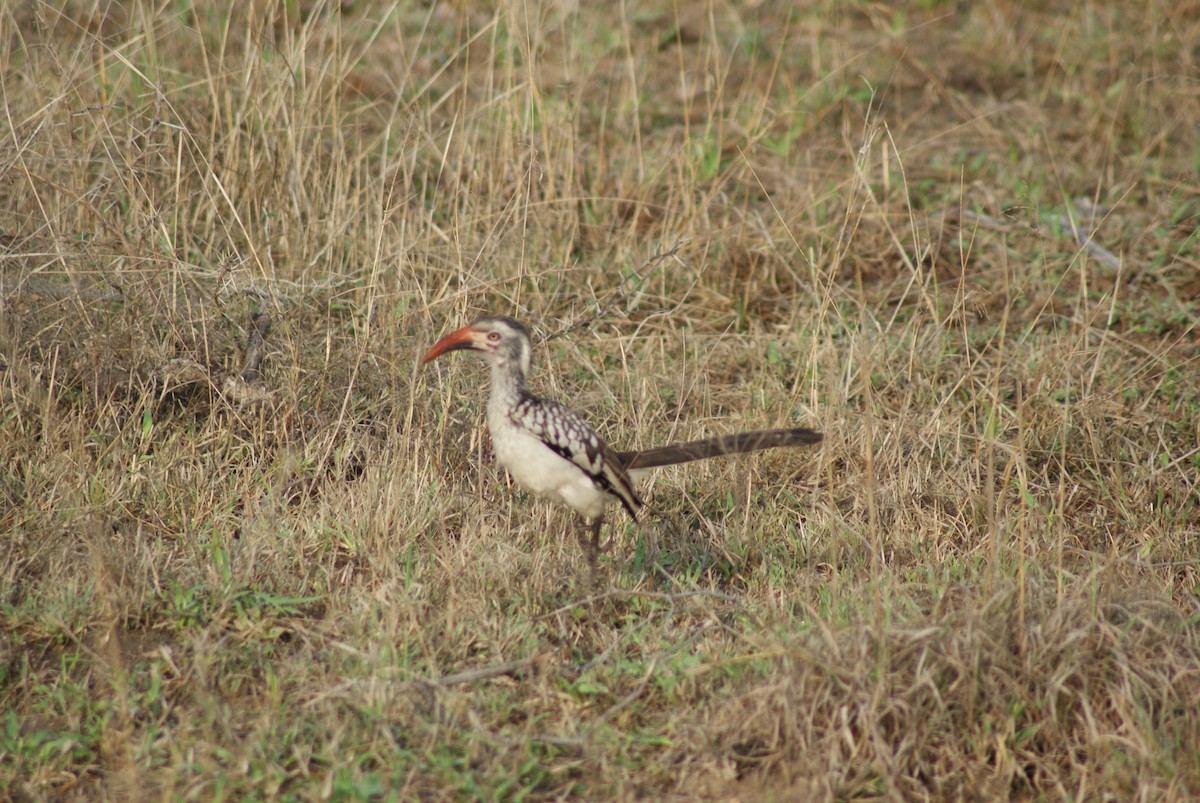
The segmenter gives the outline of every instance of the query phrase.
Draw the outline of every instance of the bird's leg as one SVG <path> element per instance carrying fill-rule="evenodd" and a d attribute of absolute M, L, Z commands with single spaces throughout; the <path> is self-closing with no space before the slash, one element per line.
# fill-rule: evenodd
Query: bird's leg
<path fill-rule="evenodd" d="M 601 532 L 604 521 L 604 518 L 602 514 L 594 520 L 592 524 L 592 544 L 593 548 L 597 553 L 602 554 L 608 552 L 613 546 L 616 540 L 615 535 L 610 535 L 608 542 L 601 545 Z"/>
<path fill-rule="evenodd" d="M 596 523 L 594 522 L 589 526 L 587 520 L 581 516 L 579 522 L 576 535 L 589 567 L 589 583 L 594 585 L 597 566 L 598 549 Z M 587 537 L 590 531 L 592 537 Z"/>
<path fill-rule="evenodd" d="M 612 546 L 615 539 L 611 539 L 605 544 L 601 545 L 601 534 L 604 518 L 602 515 L 597 517 L 589 524 L 585 520 L 581 520 L 581 525 L 578 530 L 577 537 L 590 567 L 594 573 L 598 556 L 608 551 Z"/>

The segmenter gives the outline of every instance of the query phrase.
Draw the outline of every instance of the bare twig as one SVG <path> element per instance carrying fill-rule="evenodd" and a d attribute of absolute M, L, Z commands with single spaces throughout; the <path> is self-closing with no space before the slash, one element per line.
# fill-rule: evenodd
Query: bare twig
<path fill-rule="evenodd" d="M 1092 255 L 1106 264 L 1115 268 L 1120 266 L 1120 258 L 1116 255 L 1094 241 L 1091 236 L 1081 229 L 1070 215 L 1063 214 L 1049 218 L 1063 229 L 1071 232 L 1076 242 L 1088 250 Z"/>
<path fill-rule="evenodd" d="M 269 315 L 263 312 L 257 312 L 252 317 L 252 326 L 249 334 L 243 370 L 241 376 L 244 381 L 254 385 L 259 385 L 261 381 L 259 369 L 263 356 L 263 344 L 271 326 L 271 319 Z"/>
<path fill-rule="evenodd" d="M 330 689 L 330 693 L 348 690 L 365 686 L 372 687 L 379 683 L 392 690 L 414 690 L 427 693 L 457 685 L 477 682 L 503 676 L 521 678 L 529 674 L 530 670 L 551 660 L 556 654 L 552 651 L 547 651 L 526 658 L 463 671 L 435 678 L 404 681 L 376 677 L 354 679 Z"/>
<path fill-rule="evenodd" d="M 652 656 L 650 663 L 640 679 L 634 689 L 619 701 L 608 708 L 598 718 L 596 724 L 604 723 L 617 713 L 626 708 L 638 699 L 644 692 L 657 669 L 660 656 Z"/>
<path fill-rule="evenodd" d="M 546 662 L 553 657 L 554 652 L 544 652 L 526 658 L 446 675 L 426 682 L 432 685 L 441 687 L 481 681 L 501 676 L 522 677 L 527 674 L 529 669 Z"/>
<path fill-rule="evenodd" d="M 668 250 L 654 254 L 638 268 L 626 276 L 618 286 L 610 294 L 609 299 L 591 314 L 580 316 L 573 322 L 544 337 L 541 342 L 547 342 L 588 328 L 597 321 L 605 317 L 619 304 L 627 300 L 650 269 L 664 260 L 677 257 L 678 252 L 688 242 L 688 238 L 680 238 Z"/>
<path fill-rule="evenodd" d="M 1073 220 L 1070 215 L 1063 214 L 1047 218 L 1051 222 L 1058 224 L 1063 230 L 1069 231 L 1076 242 L 1106 264 L 1115 268 L 1120 266 L 1120 258 L 1112 252 L 1095 242 L 1091 235 L 1082 230 Z M 930 215 L 931 220 L 941 219 L 948 220 L 962 219 L 972 221 L 987 229 L 1004 232 L 1011 232 L 1017 230 L 1017 224 L 965 209 L 947 209 Z"/>
<path fill-rule="evenodd" d="M 672 593 L 615 589 L 610 590 L 576 600 L 538 617 L 533 621 L 541 621 L 582 606 L 612 598 L 633 598 L 663 600 L 673 604 L 677 601 L 694 597 L 707 597 L 731 603 L 740 605 L 740 601 L 732 596 L 717 592 L 699 589 L 690 591 Z"/>

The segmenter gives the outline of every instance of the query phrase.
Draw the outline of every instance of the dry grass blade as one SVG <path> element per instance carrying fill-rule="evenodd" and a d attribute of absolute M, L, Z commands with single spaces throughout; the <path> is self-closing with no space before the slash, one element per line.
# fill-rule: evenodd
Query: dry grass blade
<path fill-rule="evenodd" d="M 1200 371 L 1200 190 L 1195 179 L 1200 17 L 1175 3 L 974 4 L 645 3 L 616 12 L 600 4 L 255 2 L 0 2 L 0 168 L 0 796 L 20 800 L 228 799 L 571 800 L 1200 800 Z M 615 548 L 596 559 L 594 585 L 563 516 L 510 487 L 483 434 L 477 369 L 415 370 L 434 334 L 487 312 L 551 323 L 533 375 L 537 390 L 582 412 L 629 455 L 714 434 L 800 425 L 822 429 L 822 446 L 660 469 L 638 489 L 648 503 L 636 524 L 614 517 Z"/>

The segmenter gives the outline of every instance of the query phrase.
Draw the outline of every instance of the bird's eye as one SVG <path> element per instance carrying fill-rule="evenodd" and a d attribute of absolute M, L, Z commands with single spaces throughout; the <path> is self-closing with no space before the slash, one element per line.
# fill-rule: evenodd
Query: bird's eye
<path fill-rule="evenodd" d="M 488 334 L 487 337 L 489 341 L 496 342 L 500 340 L 500 333 L 493 331 Z"/>

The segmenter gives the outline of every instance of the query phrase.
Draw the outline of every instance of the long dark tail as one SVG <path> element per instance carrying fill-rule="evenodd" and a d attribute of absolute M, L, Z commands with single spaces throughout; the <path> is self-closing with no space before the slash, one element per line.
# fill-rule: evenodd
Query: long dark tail
<path fill-rule="evenodd" d="M 772 448 L 818 444 L 824 436 L 814 430 L 802 428 L 756 431 L 698 440 L 649 449 L 619 452 L 617 456 L 627 470 L 646 469 L 683 463 L 726 455 L 746 453 Z"/>

